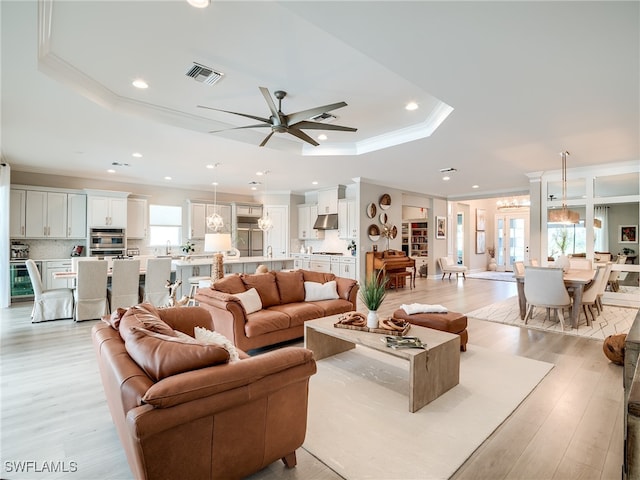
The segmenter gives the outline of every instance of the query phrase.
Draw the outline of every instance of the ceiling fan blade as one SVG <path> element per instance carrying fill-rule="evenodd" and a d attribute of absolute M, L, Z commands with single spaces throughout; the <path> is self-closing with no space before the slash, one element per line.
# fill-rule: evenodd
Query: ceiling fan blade
<path fill-rule="evenodd" d="M 326 124 L 318 122 L 306 121 L 301 121 L 289 126 L 290 128 L 294 127 L 300 129 L 330 130 L 354 132 L 357 131 L 357 128 L 347 127 L 338 125 L 330 124 Z"/>
<path fill-rule="evenodd" d="M 199 105 L 196 107 L 201 108 L 208 109 L 221 112 L 233 114 L 260 121 L 266 123 L 268 127 L 269 125 L 270 127 L 271 123 L 270 119 L 264 119 L 266 118 L 241 113 L 230 111 Z"/>
<path fill-rule="evenodd" d="M 233 130 L 241 129 L 258 128 L 262 128 L 266 127 L 267 128 L 272 127 L 268 124 L 254 124 L 256 125 L 251 125 L 236 127 L 221 130 L 211 131 L 207 132 L 210 133 L 216 133 Z"/>
<path fill-rule="evenodd" d="M 278 111 L 276 107 L 272 97 L 268 89 L 264 87 L 259 87 L 259 88 L 263 95 L 268 105 L 273 117 L 278 118 L 279 118 Z"/>
<path fill-rule="evenodd" d="M 274 131 L 271 131 L 265 138 L 259 146 L 261 147 L 265 146 L 268 141 L 274 133 Z"/>
<path fill-rule="evenodd" d="M 328 112 L 348 105 L 344 102 L 339 102 L 337 103 L 321 106 L 306 110 L 293 113 L 286 116 L 288 125 L 291 125 L 298 122 L 298 121 L 310 119 L 310 118 L 320 114 Z"/>
<path fill-rule="evenodd" d="M 308 143 L 314 146 L 318 146 L 320 144 L 319 143 L 305 133 L 300 130 L 296 128 L 289 127 L 287 130 L 287 133 L 291 134 Z"/>

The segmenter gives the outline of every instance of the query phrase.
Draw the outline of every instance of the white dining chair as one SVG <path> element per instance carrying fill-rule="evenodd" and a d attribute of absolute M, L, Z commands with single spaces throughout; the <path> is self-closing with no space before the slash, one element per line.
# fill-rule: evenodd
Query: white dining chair
<path fill-rule="evenodd" d="M 606 282 L 606 277 L 607 265 L 598 265 L 596 275 L 592 283 L 591 287 L 586 289 L 582 295 L 581 306 L 573 306 L 576 308 L 582 308 L 583 312 L 584 312 L 587 326 L 591 326 L 596 317 L 593 307 L 597 305 L 597 301 L 600 290 L 600 285 Z"/>
<path fill-rule="evenodd" d="M 519 277 L 524 276 L 525 272 L 525 266 L 523 261 L 515 261 L 514 264 L 514 274 Z"/>
<path fill-rule="evenodd" d="M 138 260 L 120 259 L 114 259 L 113 263 L 111 281 L 111 285 L 108 289 L 107 293 L 109 301 L 110 311 L 114 312 L 119 308 L 127 308 L 139 303 L 139 289 L 140 263 Z"/>
<path fill-rule="evenodd" d="M 530 259 L 529 263 L 531 267 L 532 266 L 537 267 L 539 266 L 539 262 L 538 259 L 537 259 L 533 258 L 535 259 Z"/>
<path fill-rule="evenodd" d="M 161 306 L 168 305 L 170 301 L 170 294 L 169 290 L 166 286 L 167 281 L 170 281 L 171 273 L 171 258 L 153 258 L 147 260 L 147 265 L 144 283 L 140 290 L 140 296 L 145 303 L 150 303 L 155 306 Z"/>
<path fill-rule="evenodd" d="M 28 258 L 26 265 L 33 288 L 34 292 L 34 302 L 31 315 L 32 321 L 34 323 L 52 320 L 73 318 L 74 307 L 73 292 L 72 288 L 61 288 L 45 290 L 43 287 L 42 278 L 34 261 Z"/>
<path fill-rule="evenodd" d="M 560 324 L 563 331 L 564 329 L 564 315 L 563 310 L 571 308 L 572 302 L 563 280 L 563 270 L 560 268 L 553 268 L 526 266 L 525 269 L 524 290 L 527 304 L 529 309 L 525 317 L 525 325 L 533 315 L 535 307 L 539 307 L 546 308 L 546 318 L 549 319 L 550 315 L 550 310 L 553 309 L 555 317 L 559 318 Z"/>
<path fill-rule="evenodd" d="M 616 270 L 612 270 L 608 279 L 608 286 L 612 292 L 617 292 L 619 289 L 619 281 L 620 271 Z M 615 264 L 625 264 L 627 259 L 627 255 L 619 254 L 616 259 Z"/>
<path fill-rule="evenodd" d="M 103 316 L 109 313 L 107 298 L 107 275 L 108 269 L 106 260 L 96 260 L 92 261 L 79 261 L 77 267 L 77 284 L 74 292 L 75 302 L 75 320 L 79 321 L 95 319 L 99 319 Z"/>
<path fill-rule="evenodd" d="M 598 292 L 596 300 L 596 306 L 600 314 L 604 309 L 604 305 L 602 300 L 607 286 L 610 275 L 612 270 L 613 263 L 609 261 L 605 265 L 605 272 L 604 277 L 598 287 Z"/>
<path fill-rule="evenodd" d="M 593 270 L 593 264 L 592 260 L 582 257 L 569 257 L 569 268 L 574 269 Z"/>

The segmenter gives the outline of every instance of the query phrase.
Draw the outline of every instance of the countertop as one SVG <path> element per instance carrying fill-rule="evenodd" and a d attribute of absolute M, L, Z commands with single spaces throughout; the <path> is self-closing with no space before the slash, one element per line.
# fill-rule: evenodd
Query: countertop
<path fill-rule="evenodd" d="M 233 264 L 256 263 L 265 263 L 287 261 L 293 261 L 293 257 L 277 257 L 255 256 L 250 257 L 228 257 L 224 258 L 224 264 Z M 177 267 L 189 266 L 210 265 L 213 261 L 212 257 L 195 257 L 188 259 L 180 259 L 172 260 L 172 264 Z"/>

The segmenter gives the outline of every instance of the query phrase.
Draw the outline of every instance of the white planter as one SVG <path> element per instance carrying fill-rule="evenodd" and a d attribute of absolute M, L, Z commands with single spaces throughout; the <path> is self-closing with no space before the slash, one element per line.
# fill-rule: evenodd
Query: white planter
<path fill-rule="evenodd" d="M 377 311 L 372 311 L 370 310 L 367 317 L 367 327 L 370 328 L 378 328 L 379 324 L 378 319 L 378 315 Z"/>

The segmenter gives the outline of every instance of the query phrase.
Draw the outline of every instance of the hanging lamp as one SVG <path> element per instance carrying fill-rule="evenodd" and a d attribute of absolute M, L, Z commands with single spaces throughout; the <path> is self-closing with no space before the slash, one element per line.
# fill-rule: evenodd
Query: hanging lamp
<path fill-rule="evenodd" d="M 218 212 L 217 197 L 217 189 L 218 181 L 213 181 L 214 189 L 214 200 L 213 213 L 206 217 L 206 222 L 208 231 L 215 232 L 219 232 L 223 229 L 224 225 L 224 221 L 222 217 Z M 216 163 L 213 168 L 217 168 L 221 163 Z"/>
<path fill-rule="evenodd" d="M 258 219 L 258 228 L 264 232 L 270 231 L 273 227 L 273 223 L 266 208 L 265 208 L 263 204 L 263 213 L 262 217 Z M 264 196 L 263 203 L 266 198 L 267 189 L 266 184 L 266 176 L 269 172 L 268 170 L 263 172 L 263 176 L 265 177 L 264 184 Z"/>
<path fill-rule="evenodd" d="M 570 153 L 566 151 L 561 152 L 562 162 L 562 205 L 560 209 L 553 209 L 548 211 L 548 223 L 566 224 L 564 225 L 579 223 L 580 216 L 578 212 L 568 209 L 566 202 L 567 179 L 566 176 L 566 163 L 567 157 Z"/>

